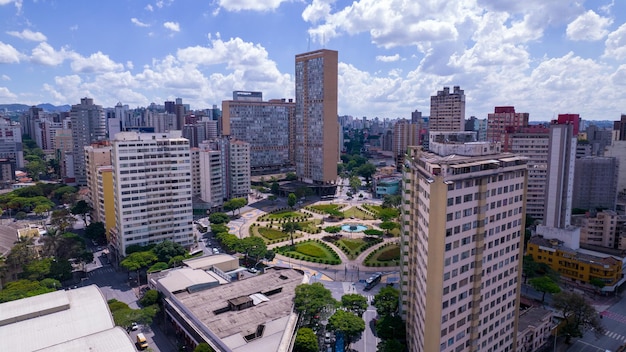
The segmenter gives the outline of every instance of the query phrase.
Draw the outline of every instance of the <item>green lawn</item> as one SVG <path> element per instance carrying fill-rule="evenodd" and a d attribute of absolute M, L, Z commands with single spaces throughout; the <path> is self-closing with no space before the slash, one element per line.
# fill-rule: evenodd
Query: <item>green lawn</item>
<path fill-rule="evenodd" d="M 395 266 L 399 265 L 401 253 L 399 244 L 392 244 L 387 246 L 382 247 L 371 253 L 368 257 L 364 262 L 365 265 L 370 266 Z"/>
<path fill-rule="evenodd" d="M 366 237 L 364 238 L 343 238 L 337 241 L 335 245 L 339 247 L 350 259 L 354 259 L 361 253 L 366 249 L 376 244 L 381 243 L 382 239 L 375 237 Z"/>
<path fill-rule="evenodd" d="M 313 262 L 331 264 L 331 265 L 340 264 L 339 256 L 327 245 L 321 242 L 314 240 L 308 240 L 296 244 L 294 249 L 289 246 L 284 246 L 277 249 L 277 253 L 297 259 Z"/>
<path fill-rule="evenodd" d="M 341 204 L 315 204 L 317 205 L 312 205 L 307 208 L 309 208 L 324 212 L 327 212 L 340 209 L 345 205 Z"/>
<path fill-rule="evenodd" d="M 374 220 L 374 217 L 364 212 L 356 207 L 352 207 L 347 210 L 343 212 L 346 218 L 347 217 L 353 217 L 357 219 L 366 220 Z"/>
<path fill-rule="evenodd" d="M 305 214 L 296 211 L 288 210 L 284 210 L 279 212 L 268 214 L 263 216 L 258 220 L 264 221 L 283 219 L 296 218 L 305 216 Z"/>
<path fill-rule="evenodd" d="M 289 234 L 275 229 L 273 229 L 262 227 L 256 227 L 256 229 L 260 235 L 268 240 L 275 240 L 287 238 L 289 237 Z"/>

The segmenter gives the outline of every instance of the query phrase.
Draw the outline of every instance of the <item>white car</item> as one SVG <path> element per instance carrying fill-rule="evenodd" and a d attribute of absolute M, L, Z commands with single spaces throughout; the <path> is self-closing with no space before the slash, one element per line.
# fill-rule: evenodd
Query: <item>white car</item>
<path fill-rule="evenodd" d="M 247 268 L 248 272 L 255 274 L 259 272 L 258 271 L 256 268 L 248 268 L 248 270 Z"/>
<path fill-rule="evenodd" d="M 138 330 L 139 326 L 136 322 L 133 322 L 131 325 L 131 330 L 134 331 Z"/>

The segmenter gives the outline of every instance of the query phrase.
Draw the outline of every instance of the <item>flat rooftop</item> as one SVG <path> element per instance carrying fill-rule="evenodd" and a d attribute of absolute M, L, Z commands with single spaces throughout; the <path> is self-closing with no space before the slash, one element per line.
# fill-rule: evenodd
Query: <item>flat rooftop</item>
<path fill-rule="evenodd" d="M 302 272 L 291 269 L 271 269 L 264 274 L 194 293 L 181 292 L 174 295 L 179 302 L 193 315 L 196 321 L 204 325 L 214 334 L 234 349 L 236 347 L 246 345 L 245 337 L 258 332 L 259 326 L 263 325 L 265 330 L 260 339 L 264 340 L 271 335 L 278 335 L 282 336 L 286 324 L 286 320 L 293 312 L 293 302 L 296 286 L 303 283 L 304 276 Z M 244 303 L 249 300 L 255 304 L 239 310 L 229 310 L 229 303 Z M 257 298 L 266 296 L 268 300 Z M 276 340 L 276 336 L 271 339 Z"/>

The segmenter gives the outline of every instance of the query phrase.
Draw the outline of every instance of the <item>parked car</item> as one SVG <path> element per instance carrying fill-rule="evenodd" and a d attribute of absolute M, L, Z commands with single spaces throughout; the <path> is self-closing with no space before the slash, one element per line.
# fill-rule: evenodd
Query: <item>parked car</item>
<path fill-rule="evenodd" d="M 133 322 L 131 325 L 131 330 L 134 331 L 138 330 L 139 326 L 136 322 Z"/>
<path fill-rule="evenodd" d="M 256 268 L 250 267 L 252 268 L 248 268 L 247 271 L 254 274 L 258 273 L 258 270 Z"/>

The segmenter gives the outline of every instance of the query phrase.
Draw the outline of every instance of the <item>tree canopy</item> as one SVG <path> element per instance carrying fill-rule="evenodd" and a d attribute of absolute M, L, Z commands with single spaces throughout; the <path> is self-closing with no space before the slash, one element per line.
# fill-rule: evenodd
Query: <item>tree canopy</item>
<path fill-rule="evenodd" d="M 298 329 L 297 334 L 294 345 L 294 352 L 319 352 L 318 340 L 315 334 L 312 329 L 308 328 L 302 328 Z"/>
<path fill-rule="evenodd" d="M 337 302 L 332 296 L 331 291 L 326 288 L 319 282 L 316 282 L 312 284 L 303 284 L 296 286 L 295 293 L 294 303 L 296 311 L 297 311 L 305 316 L 310 317 L 320 312 L 323 307 L 332 306 L 336 306 Z"/>
<path fill-rule="evenodd" d="M 226 214 L 221 212 L 217 212 L 210 214 L 208 218 L 211 224 L 224 224 L 229 222 L 230 221 L 230 217 Z"/>
<path fill-rule="evenodd" d="M 362 316 L 367 309 L 368 305 L 367 299 L 363 296 L 359 294 L 346 294 L 342 296 L 341 301 L 342 306 L 354 313 L 358 316 Z"/>
<path fill-rule="evenodd" d="M 247 204 L 247 199 L 245 198 L 234 198 L 224 202 L 223 207 L 225 211 L 232 211 L 234 216 L 236 210 L 237 210 L 243 207 Z"/>
<path fill-rule="evenodd" d="M 353 342 L 357 336 L 359 336 L 365 329 L 365 323 L 362 318 L 358 316 L 351 312 L 343 310 L 337 310 L 329 319 L 328 325 L 331 330 L 340 331 L 344 334 L 346 346 Z"/>
<path fill-rule="evenodd" d="M 544 302 L 546 293 L 550 293 L 552 294 L 561 292 L 560 286 L 547 276 L 543 276 L 541 277 L 536 277 L 529 280 L 529 284 L 538 291 L 543 292 L 542 298 L 542 302 Z"/>
<path fill-rule="evenodd" d="M 183 246 L 178 243 L 168 240 L 158 243 L 151 251 L 157 256 L 159 262 L 163 262 L 168 263 L 173 257 L 178 256 L 183 256 L 187 254 L 187 250 Z"/>
<path fill-rule="evenodd" d="M 157 255 L 151 251 L 144 251 L 142 252 L 135 252 L 129 255 L 123 260 L 120 263 L 121 266 L 127 270 L 132 271 L 136 271 L 142 268 L 146 268 L 157 261 L 158 259 Z"/>
<path fill-rule="evenodd" d="M 75 204 L 73 205 L 70 211 L 72 215 L 80 215 L 82 218 L 84 222 L 85 226 L 87 226 L 87 214 L 88 214 L 93 210 L 91 206 L 84 200 L 80 200 Z"/>
<path fill-rule="evenodd" d="M 296 205 L 297 201 L 297 198 L 295 194 L 294 193 L 290 193 L 288 196 L 287 201 L 288 206 L 291 208 L 292 208 Z"/>
<path fill-rule="evenodd" d="M 599 315 L 593 306 L 586 301 L 583 296 L 573 292 L 567 291 L 563 291 L 553 296 L 553 304 L 554 308 L 560 310 L 566 321 L 565 327 L 559 330 L 559 334 L 566 334 L 567 338 L 566 342 L 569 342 L 569 337 L 582 337 L 586 330 L 593 329 L 596 336 L 604 334 L 604 329 L 599 319 Z"/>
<path fill-rule="evenodd" d="M 399 298 L 400 294 L 398 290 L 389 286 L 385 286 L 380 289 L 379 293 L 375 295 L 373 304 L 376 308 L 379 316 L 389 315 L 393 315 L 397 312 L 399 304 Z"/>

